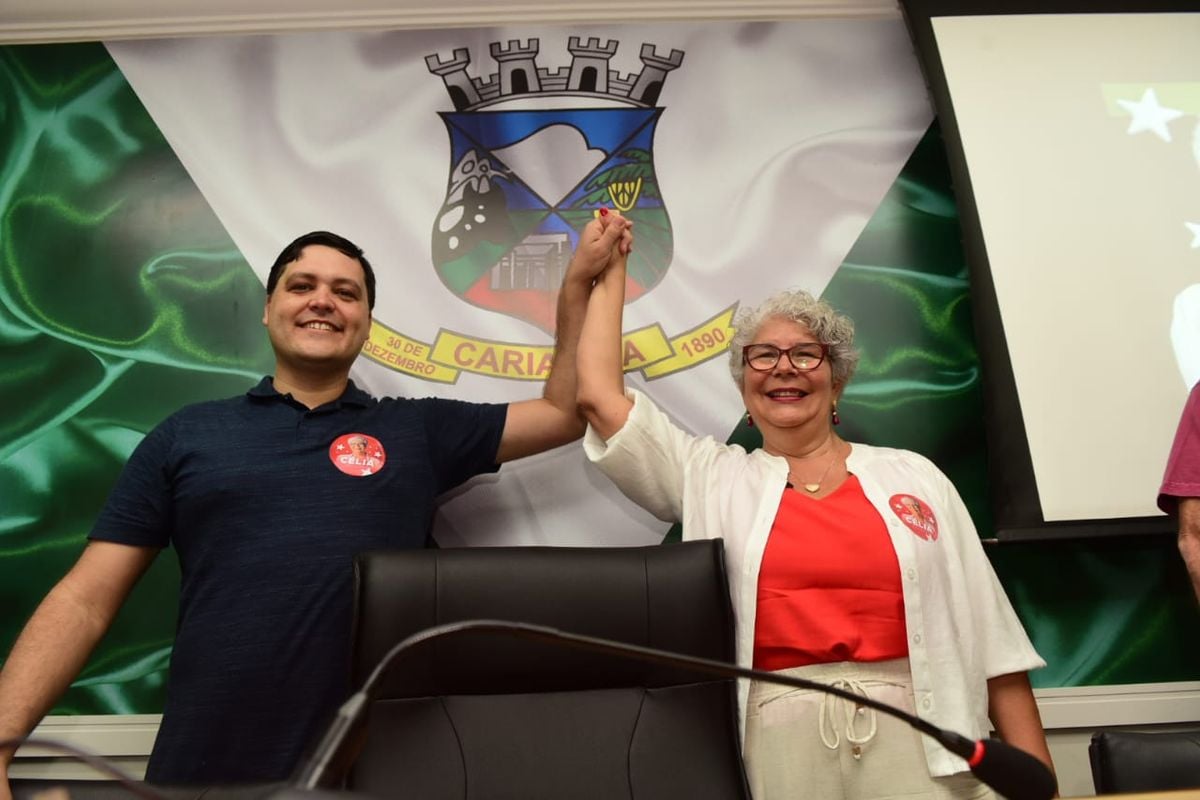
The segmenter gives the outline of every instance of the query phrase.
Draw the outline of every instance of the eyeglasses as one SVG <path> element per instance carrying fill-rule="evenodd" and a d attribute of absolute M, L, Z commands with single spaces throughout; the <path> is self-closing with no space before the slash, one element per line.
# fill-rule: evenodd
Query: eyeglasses
<path fill-rule="evenodd" d="M 786 354 L 791 365 L 798 371 L 810 371 L 816 369 L 828 355 L 829 349 L 828 345 L 821 343 L 800 343 L 786 350 L 782 350 L 774 345 L 762 343 L 746 345 L 743 349 L 743 362 L 754 370 L 763 372 L 773 370 L 777 365 L 782 355 Z"/>

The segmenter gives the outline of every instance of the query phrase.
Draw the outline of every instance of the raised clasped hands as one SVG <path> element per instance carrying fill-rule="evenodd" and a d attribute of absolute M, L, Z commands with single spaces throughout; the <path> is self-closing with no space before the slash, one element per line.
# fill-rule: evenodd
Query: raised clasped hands
<path fill-rule="evenodd" d="M 631 251 L 633 243 L 632 222 L 617 212 L 602 208 L 600 214 L 584 228 L 572 260 L 570 271 L 576 279 L 592 282 L 610 265 L 627 257 Z"/>

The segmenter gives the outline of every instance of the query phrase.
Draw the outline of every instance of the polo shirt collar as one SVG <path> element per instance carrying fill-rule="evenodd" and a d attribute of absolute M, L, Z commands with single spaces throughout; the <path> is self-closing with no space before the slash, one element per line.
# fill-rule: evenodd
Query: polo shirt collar
<path fill-rule="evenodd" d="M 337 406 L 348 405 L 365 407 L 371 404 L 372 399 L 370 395 L 356 386 L 352 380 L 348 380 L 347 386 L 342 395 L 331 404 Z M 264 376 L 259 383 L 250 389 L 246 394 L 252 397 L 267 399 L 285 397 L 274 388 L 272 376 Z"/>

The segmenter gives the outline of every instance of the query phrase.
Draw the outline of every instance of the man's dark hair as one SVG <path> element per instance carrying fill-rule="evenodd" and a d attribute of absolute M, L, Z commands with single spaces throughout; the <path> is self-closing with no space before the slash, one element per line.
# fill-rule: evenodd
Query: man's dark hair
<path fill-rule="evenodd" d="M 284 248 L 271 267 L 266 284 L 266 292 L 268 296 L 272 294 L 286 265 L 300 259 L 303 249 L 311 245 L 319 245 L 328 247 L 358 261 L 363 269 L 369 309 L 373 309 L 375 302 L 375 276 L 373 270 L 362 249 L 348 239 L 328 231 L 314 231 L 298 237 Z"/>

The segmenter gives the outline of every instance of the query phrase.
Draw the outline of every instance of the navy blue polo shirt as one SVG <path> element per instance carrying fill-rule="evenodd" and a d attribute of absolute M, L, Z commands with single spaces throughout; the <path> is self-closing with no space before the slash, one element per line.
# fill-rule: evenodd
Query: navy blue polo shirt
<path fill-rule="evenodd" d="M 278 780 L 288 777 L 349 692 L 352 559 L 358 552 L 373 548 L 427 546 L 437 496 L 480 473 L 494 472 L 507 406 L 436 399 L 373 398 L 351 384 L 339 399 L 312 410 L 275 391 L 269 377 L 243 396 L 184 407 L 153 430 L 133 452 L 89 538 L 141 546 L 176 548 L 181 568 L 181 597 L 163 720 L 148 767 L 147 780 L 164 784 L 218 784 Z"/>

